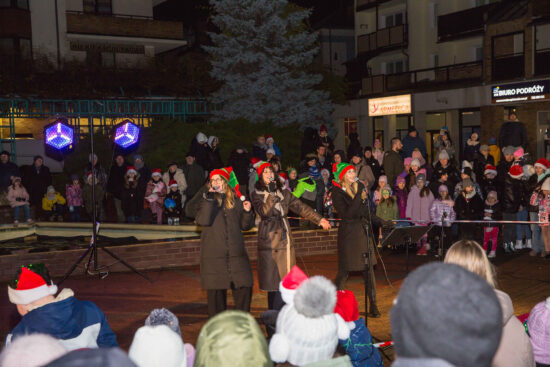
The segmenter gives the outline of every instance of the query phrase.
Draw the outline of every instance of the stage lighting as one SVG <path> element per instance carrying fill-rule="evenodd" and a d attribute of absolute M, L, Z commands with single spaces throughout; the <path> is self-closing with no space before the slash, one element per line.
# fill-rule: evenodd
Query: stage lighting
<path fill-rule="evenodd" d="M 125 120 L 121 123 L 116 125 L 114 131 L 113 140 L 120 148 L 125 149 L 131 148 L 133 146 L 138 143 L 140 132 L 140 128 L 131 121 L 129 120 Z"/>
<path fill-rule="evenodd" d="M 58 118 L 52 123 L 45 126 L 44 131 L 44 141 L 47 154 L 57 159 L 62 159 L 62 155 L 71 151 L 74 145 L 74 128 L 70 126 L 66 118 Z"/>

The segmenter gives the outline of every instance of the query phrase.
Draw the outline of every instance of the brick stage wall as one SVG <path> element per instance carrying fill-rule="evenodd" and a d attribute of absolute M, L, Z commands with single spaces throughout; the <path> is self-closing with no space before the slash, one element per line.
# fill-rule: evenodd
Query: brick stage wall
<path fill-rule="evenodd" d="M 141 270 L 198 265 L 200 260 L 200 239 L 191 239 L 175 242 L 162 242 L 155 244 L 143 244 L 106 247 L 134 267 Z M 47 265 L 52 276 L 57 277 L 62 276 L 79 257 L 83 254 L 85 250 L 67 250 L 38 253 L 30 253 L 0 256 L 0 281 L 10 281 L 19 265 L 42 262 Z M 337 228 L 329 231 L 315 230 L 301 230 L 293 231 L 294 242 L 297 256 L 332 254 L 337 252 Z M 110 272 L 129 271 L 128 269 L 100 249 L 98 255 L 100 266 L 116 263 L 108 268 Z M 245 246 L 251 260 L 257 260 L 257 234 L 245 236 Z M 72 274 L 81 276 L 87 257 Z"/>

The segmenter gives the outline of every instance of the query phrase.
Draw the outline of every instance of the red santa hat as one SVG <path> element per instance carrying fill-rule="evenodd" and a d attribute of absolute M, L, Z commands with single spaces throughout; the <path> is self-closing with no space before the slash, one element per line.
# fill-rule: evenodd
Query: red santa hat
<path fill-rule="evenodd" d="M 280 177 L 284 180 L 288 180 L 288 176 L 286 172 L 279 172 L 279 177 Z"/>
<path fill-rule="evenodd" d="M 351 331 L 355 328 L 355 321 L 359 319 L 359 314 L 358 303 L 355 296 L 353 292 L 349 290 L 338 290 L 337 293 L 337 301 L 334 310 L 334 312 L 340 315 L 347 324 Z"/>
<path fill-rule="evenodd" d="M 152 176 L 159 175 L 157 176 L 162 176 L 162 172 L 161 169 L 157 168 L 155 169 L 153 169 L 152 172 Z"/>
<path fill-rule="evenodd" d="M 522 166 L 518 165 L 514 165 L 510 168 L 509 173 L 509 174 L 512 178 L 517 179 L 521 178 L 524 174 Z"/>
<path fill-rule="evenodd" d="M 92 174 L 91 170 L 90 172 L 89 170 L 86 175 L 86 179 L 89 180 L 91 178 Z"/>
<path fill-rule="evenodd" d="M 218 175 L 227 181 L 228 185 L 235 190 L 235 192 L 242 202 L 245 200 L 245 196 L 241 194 L 240 189 L 240 185 L 234 172 L 232 167 L 228 167 L 224 168 L 218 169 L 213 170 L 210 174 L 210 181 L 214 175 Z"/>
<path fill-rule="evenodd" d="M 169 182 L 169 188 L 175 187 L 178 188 L 178 184 L 176 180 L 172 179 Z"/>
<path fill-rule="evenodd" d="M 273 135 L 268 134 L 266 134 L 265 137 L 266 140 L 273 137 L 271 136 Z"/>
<path fill-rule="evenodd" d="M 535 164 L 534 166 L 537 167 L 537 166 L 545 170 L 548 170 L 550 167 L 550 163 L 547 159 L 543 158 L 540 158 Z"/>
<path fill-rule="evenodd" d="M 279 288 L 283 301 L 287 304 L 293 304 L 294 296 L 298 288 L 304 281 L 308 279 L 307 275 L 301 270 L 298 266 L 294 265 L 289 272 L 283 279 L 280 283 Z"/>
<path fill-rule="evenodd" d="M 490 164 L 487 164 L 485 167 L 484 171 L 484 175 L 493 173 L 491 174 L 497 175 L 497 171 L 496 167 Z"/>
<path fill-rule="evenodd" d="M 21 305 L 27 305 L 47 296 L 54 295 L 57 291 L 57 287 L 51 280 L 48 272 L 44 264 L 39 263 L 26 266 L 22 266 L 20 271 L 8 286 L 8 294 L 10 302 Z"/>
<path fill-rule="evenodd" d="M 133 166 L 128 166 L 126 170 L 126 173 L 127 175 L 131 173 L 137 174 L 137 171 L 135 167 Z"/>
<path fill-rule="evenodd" d="M 319 131 L 321 132 L 325 131 L 323 132 L 327 132 L 328 131 L 326 125 L 324 124 L 323 123 L 320 127 Z"/>

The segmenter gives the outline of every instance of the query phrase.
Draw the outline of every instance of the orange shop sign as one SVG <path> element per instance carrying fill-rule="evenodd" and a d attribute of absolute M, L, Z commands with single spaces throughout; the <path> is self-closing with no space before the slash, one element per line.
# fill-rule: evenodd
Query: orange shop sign
<path fill-rule="evenodd" d="M 408 95 L 403 95 L 387 97 L 370 99 L 368 101 L 369 112 L 369 116 L 379 116 L 399 114 L 409 114 L 412 112 L 411 103 L 411 94 L 406 94 Z"/>

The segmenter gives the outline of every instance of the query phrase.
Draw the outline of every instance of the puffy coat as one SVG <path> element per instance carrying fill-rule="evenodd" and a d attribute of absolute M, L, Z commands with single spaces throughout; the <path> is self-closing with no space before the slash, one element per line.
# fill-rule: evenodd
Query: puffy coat
<path fill-rule="evenodd" d="M 11 178 L 16 176 L 20 176 L 19 169 L 15 163 L 9 161 L 5 164 L 0 161 L 0 191 L 5 189 L 12 184 Z"/>
<path fill-rule="evenodd" d="M 527 136 L 526 129 L 523 123 L 516 121 L 508 121 L 502 125 L 500 130 L 498 139 L 498 143 L 500 147 L 512 146 L 516 147 L 520 146 L 527 149 Z"/>
<path fill-rule="evenodd" d="M 456 198 L 455 203 L 454 209 L 459 220 L 481 220 L 483 217 L 484 204 L 480 197 L 476 194 L 467 199 L 463 193 Z"/>
<path fill-rule="evenodd" d="M 456 200 L 456 199 L 463 191 L 463 186 L 462 182 L 459 182 L 455 187 L 453 198 Z M 482 200 L 484 199 L 483 191 L 478 183 L 474 181 L 473 184 L 475 192 L 479 195 Z"/>
<path fill-rule="evenodd" d="M 315 224 L 319 224 L 322 218 L 318 213 L 303 203 L 288 190 L 278 190 L 272 195 L 266 190 L 260 190 L 256 188 L 251 194 L 252 205 L 261 219 L 258 228 L 258 275 L 260 290 L 278 291 L 280 281 L 290 270 L 296 262 L 293 241 L 287 217 L 289 209 Z"/>
<path fill-rule="evenodd" d="M 378 160 L 373 157 L 375 156 L 371 156 L 371 158 L 363 158 L 363 160 L 367 166 L 369 166 L 374 176 L 374 180 L 375 180 L 373 185 L 371 185 L 371 189 L 372 189 L 374 185 L 378 180 L 378 179 L 382 174 L 382 168 Z M 382 157 L 383 159 L 383 154 Z"/>
<path fill-rule="evenodd" d="M 55 193 L 55 197 L 53 200 L 49 199 L 47 195 L 45 195 L 42 199 L 42 209 L 45 211 L 52 211 L 54 207 L 55 204 L 59 204 L 63 205 L 67 203 L 64 197 L 58 192 Z"/>
<path fill-rule="evenodd" d="M 487 197 L 488 192 L 491 191 L 497 191 L 500 195 L 499 190 L 499 186 L 496 177 L 493 179 L 489 179 L 485 177 L 482 177 L 480 181 L 480 185 L 482 193 L 483 193 L 483 197 Z"/>
<path fill-rule="evenodd" d="M 365 163 L 364 159 L 363 159 L 356 165 L 354 165 L 357 176 L 359 180 L 363 183 L 368 182 L 368 187 L 370 187 L 374 184 L 376 184 L 375 177 L 372 170 L 370 166 Z"/>
<path fill-rule="evenodd" d="M 343 340 L 339 340 L 339 345 L 345 350 L 347 355 L 349 356 L 354 367 L 374 367 L 383 366 L 382 358 L 378 350 L 374 347 L 372 335 L 367 327 L 366 327 L 363 319 L 359 318 L 358 320 L 354 321 L 355 327 L 351 330 L 349 339 Z"/>
<path fill-rule="evenodd" d="M 175 173 L 171 176 L 169 171 L 164 172 L 162 179 L 168 189 L 170 179 L 174 179 L 177 182 L 179 191 L 182 196 L 183 201 L 185 201 L 185 192 L 187 188 L 187 183 L 186 178 L 182 169 L 178 168 L 177 169 Z"/>
<path fill-rule="evenodd" d="M 163 205 L 165 196 L 166 196 L 167 192 L 167 188 L 163 181 L 159 180 L 157 183 L 152 180 L 151 179 L 148 183 L 146 191 L 145 196 L 146 199 L 151 196 L 151 199 L 155 199 L 151 201 L 149 200 L 147 201 L 151 202 L 156 201 L 158 204 Z M 152 195 L 156 193 L 156 198 Z"/>
<path fill-rule="evenodd" d="M 501 206 L 500 202 L 497 201 L 497 202 L 493 204 L 489 204 L 485 199 L 484 206 L 484 211 L 483 213 L 484 219 L 490 217 L 490 220 L 498 220 L 502 219 L 502 215 Z M 484 228 L 490 228 L 496 225 L 485 225 Z"/>
<path fill-rule="evenodd" d="M 514 161 L 510 162 L 505 161 L 507 160 L 503 160 L 498 164 L 497 169 L 497 174 L 496 179 L 499 195 L 503 194 L 505 184 L 505 180 L 509 177 L 509 171 Z"/>
<path fill-rule="evenodd" d="M 453 221 L 456 220 L 456 214 L 453 208 L 454 204 L 453 204 L 452 200 L 443 200 L 437 199 L 433 201 L 430 210 L 430 214 L 431 222 L 439 226 L 442 226 L 442 221 L 444 213 L 445 215 L 444 223 L 446 227 L 450 227 Z"/>
<path fill-rule="evenodd" d="M 253 146 L 253 157 L 265 161 L 267 160 L 266 154 L 267 152 L 267 145 L 261 145 L 257 142 L 255 142 Z M 310 153 L 314 151 L 314 149 L 311 150 L 306 153 Z"/>
<path fill-rule="evenodd" d="M 480 143 L 478 140 L 474 141 L 470 139 L 468 139 L 465 145 L 463 155 L 464 155 L 464 159 L 470 162 L 473 162 L 478 153 L 479 155 Z"/>
<path fill-rule="evenodd" d="M 423 157 L 426 159 L 427 155 L 425 143 L 419 136 L 413 137 L 408 134 L 402 140 L 403 147 L 401 152 L 403 157 L 411 157 L 413 151 L 417 148 L 419 149 Z"/>
<path fill-rule="evenodd" d="M 548 226 L 550 218 L 550 196 L 545 196 L 542 192 L 538 193 L 536 192 L 531 195 L 530 202 L 531 205 L 537 205 L 539 210 L 539 222 L 546 223 L 539 226 Z"/>
<path fill-rule="evenodd" d="M 525 205 L 524 190 L 524 186 L 522 181 L 517 179 L 513 179 L 508 173 L 505 178 L 501 198 L 500 196 L 500 201 L 502 205 L 502 209 L 504 213 L 518 213 L 520 205 Z"/>
<path fill-rule="evenodd" d="M 486 158 L 483 154 L 479 153 L 475 156 L 474 163 L 474 169 L 473 169 L 477 179 L 480 180 L 484 175 L 485 166 L 488 164 L 495 166 L 495 162 L 493 156 L 489 154 Z"/>
<path fill-rule="evenodd" d="M 397 187 L 394 191 L 394 194 L 396 198 L 399 211 L 399 219 L 406 218 L 406 209 L 407 205 L 408 193 L 406 189 L 401 190 Z"/>
<path fill-rule="evenodd" d="M 127 163 L 125 162 L 119 167 L 116 162 L 111 166 L 109 174 L 109 178 L 108 178 L 106 191 L 112 195 L 117 199 L 120 199 L 121 197 L 122 188 L 124 184 L 124 180 L 126 173 Z"/>
<path fill-rule="evenodd" d="M 252 268 L 244 244 L 243 230 L 248 230 L 253 227 L 254 217 L 252 211 L 245 212 L 242 203 L 236 196 L 234 208 L 229 209 L 225 207 L 225 195 L 208 192 L 202 199 L 194 222 L 203 227 L 201 235 L 200 270 L 202 289 L 230 289 L 233 282 L 236 288 L 245 287 L 252 287 L 253 282 Z M 222 196 L 222 206 L 218 206 L 217 195 Z"/>
<path fill-rule="evenodd" d="M 20 206 L 29 205 L 29 195 L 24 186 L 20 186 L 16 188 L 12 185 L 8 187 L 7 200 L 12 208 Z"/>
<path fill-rule="evenodd" d="M 72 185 L 66 185 L 66 193 L 67 205 L 75 207 L 76 206 L 82 206 L 83 204 L 82 193 L 82 189 L 80 185 L 76 186 Z"/>
<path fill-rule="evenodd" d="M 430 182 L 434 182 L 438 181 L 445 172 L 448 176 L 447 182 L 444 183 L 448 188 L 450 194 L 454 192 L 456 184 L 461 180 L 459 172 L 453 164 L 449 162 L 444 168 L 439 161 L 435 165 Z"/>
<path fill-rule="evenodd" d="M 386 220 L 392 220 L 399 219 L 399 211 L 396 200 L 394 197 L 394 202 L 388 205 L 388 203 L 379 203 L 377 207 L 376 208 L 376 215 L 380 218 Z"/>
<path fill-rule="evenodd" d="M 425 222 L 427 223 L 431 221 L 430 214 L 430 209 L 434 199 L 433 193 L 428 189 L 428 195 L 420 198 L 420 190 L 417 186 L 413 186 L 408 196 L 406 212 L 406 217 L 412 219 L 410 220 Z"/>

